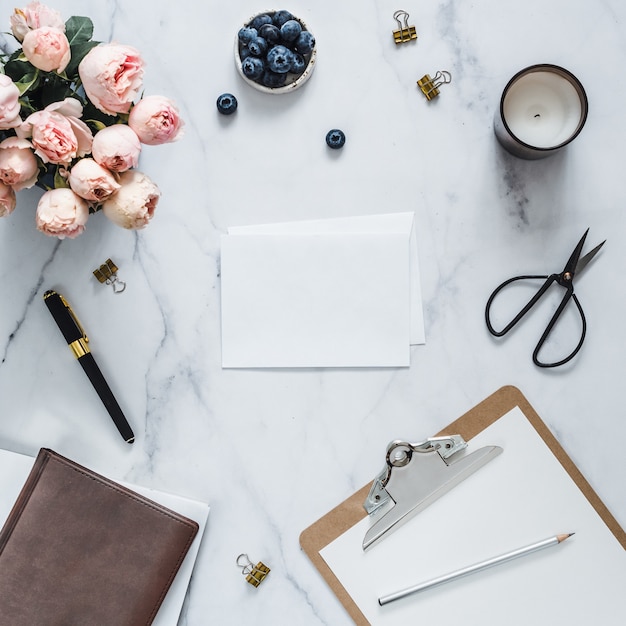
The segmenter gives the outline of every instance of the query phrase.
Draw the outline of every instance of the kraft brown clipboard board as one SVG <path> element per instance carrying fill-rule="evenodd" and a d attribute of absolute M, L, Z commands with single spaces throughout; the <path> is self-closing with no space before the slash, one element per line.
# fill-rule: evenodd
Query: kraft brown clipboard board
<path fill-rule="evenodd" d="M 501 388 L 479 404 L 443 429 L 438 435 L 449 434 L 460 434 L 465 440 L 470 440 L 516 406 L 520 408 L 528 420 L 626 551 L 626 533 L 621 527 L 572 461 L 519 389 L 512 386 L 506 386 Z M 321 574 L 357 625 L 362 626 L 369 626 L 369 622 L 321 556 L 320 551 L 342 534 L 366 517 L 363 503 L 370 489 L 371 483 L 365 486 L 302 532 L 300 536 L 301 547 Z"/>

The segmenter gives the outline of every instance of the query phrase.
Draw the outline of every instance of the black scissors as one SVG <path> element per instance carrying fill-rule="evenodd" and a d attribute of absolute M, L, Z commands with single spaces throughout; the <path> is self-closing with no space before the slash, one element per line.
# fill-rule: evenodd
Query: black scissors
<path fill-rule="evenodd" d="M 606 240 L 598 245 L 584 256 L 580 257 L 588 232 L 588 228 L 573 251 L 562 272 L 549 275 L 527 275 L 510 278 L 497 287 L 490 296 L 486 305 L 485 316 L 487 326 L 491 334 L 497 337 L 501 337 L 510 331 L 531 309 L 539 300 L 553 283 L 557 283 L 566 290 L 565 294 L 543 333 L 533 352 L 532 359 L 537 366 L 547 368 L 560 366 L 571 360 L 578 352 L 582 346 L 586 333 L 586 319 L 582 308 L 577 297 L 574 293 L 573 281 L 575 276 L 584 269 L 602 247 Z M 559 361 L 548 363 L 539 360 L 538 354 L 570 300 L 574 301 L 582 322 L 582 332 L 578 344 L 570 354 Z M 502 330 L 498 331 L 493 328 L 490 318 L 490 310 L 495 297 L 507 286 L 517 280 L 545 279 L 544 283 L 535 294 L 519 312 Z"/>

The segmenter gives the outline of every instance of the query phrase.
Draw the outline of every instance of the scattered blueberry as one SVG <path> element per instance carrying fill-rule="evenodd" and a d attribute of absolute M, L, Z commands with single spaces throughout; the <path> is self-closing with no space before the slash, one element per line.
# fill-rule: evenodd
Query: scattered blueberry
<path fill-rule="evenodd" d="M 298 37 L 302 31 L 302 27 L 300 23 L 295 19 L 291 19 L 284 23 L 280 29 L 280 31 L 283 41 L 288 42 L 294 42 Z"/>
<path fill-rule="evenodd" d="M 263 14 L 255 17 L 251 22 L 250 26 L 258 31 L 259 31 L 261 27 L 265 24 L 272 24 L 272 17 L 268 14 Z"/>
<path fill-rule="evenodd" d="M 296 52 L 293 53 L 293 57 L 290 71 L 295 74 L 299 74 L 303 73 L 306 67 L 306 61 L 301 53 Z"/>
<path fill-rule="evenodd" d="M 344 132 L 338 129 L 332 129 L 327 133 L 326 138 L 326 142 L 328 146 L 332 149 L 339 149 L 343 147 L 345 143 L 345 136 Z"/>
<path fill-rule="evenodd" d="M 248 48 L 251 54 L 258 57 L 266 53 L 268 46 L 267 41 L 261 37 L 257 36 L 256 38 L 248 43 Z"/>
<path fill-rule="evenodd" d="M 237 100 L 235 96 L 229 93 L 224 93 L 219 96 L 216 103 L 218 111 L 222 114 L 226 115 L 230 115 L 236 111 L 238 104 Z"/>
<path fill-rule="evenodd" d="M 315 39 L 312 33 L 303 29 L 300 33 L 295 41 L 294 47 L 296 51 L 302 54 L 306 54 L 310 53 L 315 45 Z"/>
<path fill-rule="evenodd" d="M 283 10 L 279 10 L 274 14 L 273 19 L 273 24 L 280 28 L 281 28 L 284 23 L 295 18 L 289 11 Z"/>
<path fill-rule="evenodd" d="M 258 35 L 264 38 L 268 43 L 272 44 L 276 44 L 280 42 L 281 38 L 281 34 L 279 28 L 273 24 L 264 24 L 260 29 Z"/>
<path fill-rule="evenodd" d="M 267 66 L 271 71 L 283 74 L 291 70 L 293 59 L 293 53 L 289 49 L 282 45 L 276 45 L 270 49 L 267 55 Z"/>
<path fill-rule="evenodd" d="M 256 81 L 262 77 L 265 69 L 265 64 L 260 58 L 256 57 L 250 56 L 243 61 L 242 66 L 242 70 L 245 76 L 250 79 Z"/>
<path fill-rule="evenodd" d="M 238 38 L 241 43 L 246 45 L 258 36 L 258 31 L 253 28 L 248 26 L 244 26 L 239 30 L 238 34 Z"/>

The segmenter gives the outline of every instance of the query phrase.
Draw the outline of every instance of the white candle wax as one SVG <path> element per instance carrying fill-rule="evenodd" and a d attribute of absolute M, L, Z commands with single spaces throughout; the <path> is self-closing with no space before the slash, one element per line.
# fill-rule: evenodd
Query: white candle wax
<path fill-rule="evenodd" d="M 583 108 L 580 97 L 575 87 L 562 75 L 549 71 L 533 71 L 520 77 L 510 87 L 503 101 L 503 115 L 510 130 L 519 140 L 533 147 L 544 148 L 556 147 L 571 138 L 577 130 L 583 117 Z"/>

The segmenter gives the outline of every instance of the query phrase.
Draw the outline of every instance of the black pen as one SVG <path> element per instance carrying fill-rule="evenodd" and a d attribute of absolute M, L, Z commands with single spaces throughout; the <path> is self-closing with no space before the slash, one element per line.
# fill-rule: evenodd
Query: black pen
<path fill-rule="evenodd" d="M 114 422 L 119 432 L 127 443 L 134 443 L 135 436 L 130 426 L 90 351 L 88 344 L 88 339 L 81 325 L 63 296 L 53 290 L 49 290 L 44 293 L 44 301 L 73 353 L 87 375 Z"/>

